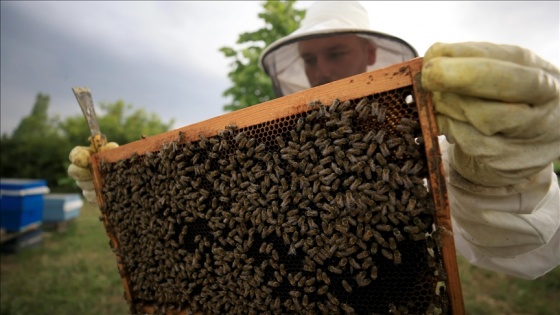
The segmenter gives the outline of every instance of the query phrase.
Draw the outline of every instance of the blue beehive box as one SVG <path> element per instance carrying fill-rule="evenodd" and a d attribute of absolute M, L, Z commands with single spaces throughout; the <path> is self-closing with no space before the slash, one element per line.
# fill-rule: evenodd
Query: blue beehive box
<path fill-rule="evenodd" d="M 42 218 L 44 203 L 44 195 L 50 192 L 45 180 L 29 179 L 0 179 L 0 227 L 9 231 L 21 231 L 33 224 L 42 222 Z"/>
<path fill-rule="evenodd" d="M 84 204 L 80 194 L 48 194 L 44 196 L 43 222 L 47 222 L 54 223 L 64 222 L 76 218 L 79 214 L 81 208 Z"/>

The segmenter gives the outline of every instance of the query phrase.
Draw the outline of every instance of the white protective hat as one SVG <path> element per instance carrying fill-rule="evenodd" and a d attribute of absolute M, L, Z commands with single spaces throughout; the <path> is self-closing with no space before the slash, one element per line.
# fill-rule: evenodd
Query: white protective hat
<path fill-rule="evenodd" d="M 410 44 L 399 38 L 386 34 L 370 30 L 368 14 L 364 7 L 357 1 L 317 1 L 308 9 L 299 29 L 284 37 L 274 42 L 264 49 L 260 56 L 259 65 L 272 79 L 275 92 L 278 97 L 300 91 L 311 87 L 304 70 L 304 63 L 299 54 L 297 44 L 301 40 L 318 37 L 345 34 L 356 34 L 361 37 L 371 39 L 377 48 L 376 59 L 375 63 L 368 67 L 367 71 L 378 69 L 409 60 L 418 56 L 417 52 Z"/>

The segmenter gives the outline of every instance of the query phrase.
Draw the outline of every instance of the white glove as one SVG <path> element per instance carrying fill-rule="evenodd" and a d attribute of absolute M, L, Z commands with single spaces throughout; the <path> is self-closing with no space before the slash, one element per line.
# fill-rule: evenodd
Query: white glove
<path fill-rule="evenodd" d="M 90 156 L 92 152 L 90 147 L 82 146 L 76 146 L 71 151 L 69 155 L 69 159 L 71 163 L 68 169 L 68 175 L 76 181 L 77 186 L 81 188 L 84 196 L 89 203 L 93 205 L 97 205 L 97 199 L 95 189 L 93 182 L 93 176 L 90 163 Z M 99 150 L 102 151 L 118 147 L 118 144 L 114 142 L 109 142 Z"/>
<path fill-rule="evenodd" d="M 559 89 L 560 71 L 556 66 L 540 58 L 528 50 L 521 47 L 478 42 L 468 42 L 452 44 L 437 43 L 429 48 L 425 55 L 422 73 L 422 84 L 425 89 L 432 92 L 432 99 L 435 109 L 439 132 L 452 144 L 449 153 L 450 163 L 453 169 L 470 182 L 484 186 L 503 186 L 524 183 L 560 156 L 560 114 Z"/>

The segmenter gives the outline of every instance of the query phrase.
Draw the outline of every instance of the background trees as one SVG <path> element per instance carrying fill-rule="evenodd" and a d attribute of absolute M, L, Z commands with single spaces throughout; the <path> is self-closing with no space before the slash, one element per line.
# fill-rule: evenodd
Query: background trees
<path fill-rule="evenodd" d="M 39 93 L 29 116 L 24 117 L 12 135 L 3 134 L 0 140 L 0 177 L 5 178 L 21 178 L 46 179 L 48 187 L 54 192 L 63 192 L 78 191 L 73 180 L 67 174 L 67 168 L 69 164 L 68 155 L 71 149 L 77 145 L 87 145 L 90 133 L 86 121 L 82 115 L 70 116 L 63 120 L 56 116 L 50 118 L 47 112 L 49 107 L 50 97 L 45 94 Z M 149 114 L 143 109 L 133 109 L 132 105 L 120 100 L 114 103 L 100 104 L 101 111 L 97 114 L 101 130 L 109 140 L 122 144 L 140 139 L 142 135 L 153 135 L 165 132 L 171 128 L 173 121 L 166 123 L 162 122 L 156 114 Z"/>
<path fill-rule="evenodd" d="M 263 21 L 265 25 L 258 30 L 251 32 L 247 32 L 240 34 L 237 42 L 241 48 L 237 49 L 230 47 L 222 47 L 220 50 L 226 57 L 232 60 L 231 64 L 232 70 L 227 74 L 234 85 L 222 93 L 224 97 L 230 96 L 234 99 L 223 107 L 225 111 L 232 111 L 236 110 L 267 101 L 275 97 L 271 81 L 264 71 L 259 68 L 258 61 L 260 54 L 264 48 L 276 40 L 292 32 L 299 27 L 300 23 L 304 16 L 305 10 L 298 10 L 293 7 L 296 1 L 292 0 L 286 1 L 278 1 L 268 0 L 262 4 L 264 11 L 258 15 Z"/>

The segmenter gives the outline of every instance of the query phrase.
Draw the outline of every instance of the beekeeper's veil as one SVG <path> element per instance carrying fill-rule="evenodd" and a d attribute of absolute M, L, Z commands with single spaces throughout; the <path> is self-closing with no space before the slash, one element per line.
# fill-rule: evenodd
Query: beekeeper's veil
<path fill-rule="evenodd" d="M 272 79 L 275 92 L 278 97 L 310 88 L 309 82 L 305 73 L 303 61 L 299 54 L 297 44 L 301 40 L 312 38 L 345 34 L 356 34 L 362 37 L 372 40 L 377 48 L 375 63 L 368 67 L 367 71 L 378 69 L 409 60 L 418 56 L 416 50 L 409 44 L 403 40 L 393 36 L 378 32 L 369 29 L 369 18 L 366 10 L 357 1 L 317 1 L 308 9 L 299 29 L 269 45 L 261 54 L 259 64 Z"/>

